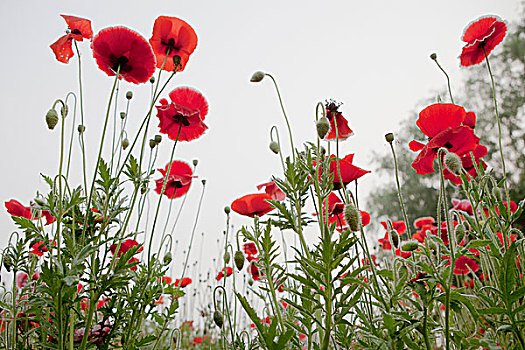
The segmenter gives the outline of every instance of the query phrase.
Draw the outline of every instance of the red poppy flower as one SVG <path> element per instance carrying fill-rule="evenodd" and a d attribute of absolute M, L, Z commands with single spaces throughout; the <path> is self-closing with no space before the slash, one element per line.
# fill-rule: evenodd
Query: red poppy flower
<path fill-rule="evenodd" d="M 477 178 L 477 171 L 472 159 L 470 152 L 469 152 L 460 156 L 462 163 L 463 169 L 473 178 Z M 484 157 L 488 154 L 487 147 L 477 144 L 472 152 L 474 156 L 477 166 L 483 156 Z M 461 185 L 462 183 L 461 177 L 456 175 L 452 173 L 445 167 L 443 169 L 444 178 L 451 181 L 457 185 Z M 487 167 L 486 162 L 482 161 L 481 165 L 485 170 Z M 469 181 L 470 179 L 468 176 L 467 178 Z"/>
<path fill-rule="evenodd" d="M 202 344 L 203 340 L 201 337 L 194 337 L 193 342 L 196 344 Z"/>
<path fill-rule="evenodd" d="M 421 228 L 424 226 L 433 224 L 435 221 L 436 220 L 432 217 L 419 217 L 421 218 L 417 218 L 414 222 L 414 227 L 417 228 Z"/>
<path fill-rule="evenodd" d="M 155 59 L 150 44 L 140 34 L 126 27 L 118 26 L 102 29 L 94 38 L 92 44 L 93 54 L 100 69 L 105 72 L 108 76 L 115 76 L 118 69 L 119 77 L 131 83 L 137 84 L 147 82 L 155 70 Z"/>
<path fill-rule="evenodd" d="M 187 163 L 180 161 L 173 161 L 169 170 L 169 175 L 166 177 L 168 171 L 169 165 L 168 163 L 164 169 L 158 169 L 162 176 L 161 178 L 156 180 L 156 192 L 160 195 L 164 184 L 164 180 L 166 178 L 166 185 L 163 193 L 170 199 L 181 197 L 189 190 L 191 183 L 193 173 L 191 167 Z"/>
<path fill-rule="evenodd" d="M 176 56 L 180 56 L 180 65 L 176 71 L 183 71 L 185 67 L 189 57 L 193 52 L 197 45 L 197 35 L 191 26 L 183 20 L 174 17 L 160 16 L 155 21 L 152 36 L 149 41 L 157 58 L 157 68 L 161 68 L 165 59 L 166 61 L 162 70 L 172 71 L 176 68 L 172 57 Z M 166 55 L 170 56 L 166 59 Z"/>
<path fill-rule="evenodd" d="M 196 139 L 202 135 L 208 128 L 203 122 L 208 112 L 208 105 L 206 100 L 202 94 L 196 90 L 188 87 L 179 87 L 170 92 L 169 96 L 172 102 L 170 103 L 165 99 L 160 100 L 160 106 L 156 106 L 158 113 L 160 132 L 168 135 L 171 140 L 189 141 Z"/>
<path fill-rule="evenodd" d="M 54 43 L 49 46 L 53 51 L 57 60 L 63 63 L 68 63 L 70 59 L 74 54 L 72 48 L 72 40 L 83 41 L 84 38 L 91 39 L 93 33 L 91 27 L 91 22 L 90 20 L 78 17 L 66 15 L 61 15 L 66 22 L 69 28 L 69 32 L 65 35 L 61 37 Z"/>
<path fill-rule="evenodd" d="M 283 201 L 286 197 L 284 192 L 278 187 L 274 181 L 270 181 L 270 182 L 258 185 L 257 187 L 258 191 L 264 187 L 265 188 L 265 192 L 271 196 L 273 200 Z"/>
<path fill-rule="evenodd" d="M 251 217 L 257 216 L 261 216 L 275 209 L 268 201 L 272 199 L 271 196 L 265 193 L 258 193 L 256 194 L 252 194 L 246 195 L 240 198 L 235 200 L 231 205 L 231 209 L 239 214 L 244 215 Z"/>
<path fill-rule="evenodd" d="M 441 224 L 440 237 L 444 244 L 447 245 L 449 244 L 449 235 L 446 221 L 442 221 Z M 434 236 L 438 234 L 438 229 L 437 225 L 432 227 L 431 232 Z M 452 223 L 452 229 L 456 229 L 455 228 L 458 224 L 458 222 L 454 220 Z M 460 245 L 464 245 L 464 241 L 463 240 L 461 243 L 460 241 Z"/>
<path fill-rule="evenodd" d="M 389 239 L 389 235 L 388 230 L 385 234 L 384 238 L 378 239 L 378 241 L 381 245 L 381 248 L 384 250 L 391 250 L 392 248 L 392 246 Z"/>
<path fill-rule="evenodd" d="M 251 263 L 248 268 L 248 271 L 251 275 L 253 280 L 258 281 L 256 280 L 260 280 L 262 274 L 259 269 L 255 262 L 251 262 Z"/>
<path fill-rule="evenodd" d="M 454 275 L 464 275 L 469 273 L 470 272 L 469 267 L 473 272 L 477 272 L 478 271 L 480 267 L 476 260 L 477 259 L 470 258 L 464 255 L 463 255 L 456 259 L 453 271 Z M 442 258 L 450 260 L 450 257 L 446 256 Z M 450 261 L 445 265 L 446 266 L 450 266 Z"/>
<path fill-rule="evenodd" d="M 32 250 L 28 252 L 34 254 L 40 257 L 43 256 L 44 252 L 48 252 L 49 251 L 44 242 L 45 241 L 38 241 L 31 246 L 32 248 Z"/>
<path fill-rule="evenodd" d="M 510 212 L 512 213 L 516 212 L 517 208 L 517 204 L 513 201 L 510 201 Z M 503 204 L 506 209 L 509 210 L 509 206 L 506 201 L 503 201 Z M 498 207 L 496 206 L 495 210 L 498 215 L 501 215 Z"/>
<path fill-rule="evenodd" d="M 392 221 L 392 228 L 397 231 L 398 234 L 401 235 L 405 233 L 406 231 L 406 225 L 404 221 Z M 386 221 L 383 221 L 379 223 L 387 230 L 388 230 L 388 226 Z"/>
<path fill-rule="evenodd" d="M 323 206 L 323 213 L 328 213 L 328 224 L 331 225 L 335 222 L 336 224 L 336 228 L 340 233 L 349 226 L 343 214 L 345 205 L 343 201 L 333 192 L 331 192 L 328 198 L 328 207 L 326 207 L 326 200 L 324 201 Z M 365 211 L 360 211 L 361 225 L 364 227 L 370 223 L 370 215 Z"/>
<path fill-rule="evenodd" d="M 511 234 L 510 237 L 510 243 L 508 236 L 503 237 L 503 235 L 501 232 L 497 232 L 496 234 L 498 239 L 500 243 L 500 247 L 503 247 L 505 240 L 505 247 L 508 248 L 512 242 L 516 241 L 517 237 L 517 235 L 515 234 Z"/>
<path fill-rule="evenodd" d="M 27 219 L 36 219 L 36 217 L 33 217 L 30 207 L 23 206 L 21 203 L 16 200 L 13 199 L 5 203 L 5 206 L 9 214 L 13 216 L 19 217 L 23 217 Z"/>
<path fill-rule="evenodd" d="M 181 288 L 183 288 L 192 283 L 192 279 L 187 277 L 185 277 L 181 279 L 183 280 L 178 279 L 177 278 L 173 286 L 179 287 L 179 284 Z"/>
<path fill-rule="evenodd" d="M 255 261 L 253 260 L 258 260 L 258 257 L 257 257 L 253 255 L 248 254 L 246 258 L 247 261 L 250 262 Z"/>
<path fill-rule="evenodd" d="M 233 268 L 231 267 L 226 267 L 225 269 L 223 268 L 218 274 L 216 278 L 217 281 L 220 281 L 225 275 L 224 271 L 226 271 L 226 277 L 231 276 L 233 272 Z"/>
<path fill-rule="evenodd" d="M 409 143 L 410 149 L 415 152 L 420 151 L 417 157 L 412 163 L 412 167 L 421 175 L 429 174 L 434 172 L 434 160 L 437 156 L 438 149 L 444 147 L 460 156 L 475 150 L 480 140 L 474 133 L 471 127 L 467 125 L 463 125 L 467 113 L 463 107 L 452 104 L 438 103 L 429 106 L 420 112 L 419 117 L 416 123 L 423 133 L 429 137 L 429 141 L 426 145 L 418 141 L 414 140 Z"/>
<path fill-rule="evenodd" d="M 134 257 L 133 257 L 128 260 L 127 265 L 134 264 L 134 263 L 138 263 L 139 261 L 140 260 Z M 137 264 L 134 265 L 129 268 L 133 271 L 137 271 L 138 267 L 137 269 Z"/>
<path fill-rule="evenodd" d="M 251 242 L 248 242 L 243 245 L 244 252 L 249 255 L 257 255 L 258 253 L 255 243 Z"/>
<path fill-rule="evenodd" d="M 169 284 L 173 283 L 172 282 L 172 278 L 168 276 L 163 276 L 161 279 L 162 283 Z"/>
<path fill-rule="evenodd" d="M 353 131 L 348 127 L 348 122 L 338 110 L 342 103 L 338 103 L 332 100 L 326 102 L 325 106 L 326 110 L 326 116 L 330 123 L 330 127 L 328 132 L 324 139 L 327 140 L 346 140 L 348 137 L 353 135 Z M 336 135 L 336 123 L 338 132 Z"/>
<path fill-rule="evenodd" d="M 117 256 L 119 257 L 123 254 L 124 254 L 131 248 L 135 246 L 139 246 L 139 244 L 136 240 L 128 239 L 121 243 Z M 118 245 L 119 244 L 114 244 L 109 247 L 111 251 L 114 255 Z M 139 252 L 143 250 L 143 248 L 141 245 L 137 250 L 136 252 Z"/>
<path fill-rule="evenodd" d="M 458 210 L 464 211 L 471 215 L 473 215 L 473 209 L 471 204 L 469 200 L 465 199 L 461 200 L 453 198 L 453 200 L 452 198 L 453 209 Z"/>
<path fill-rule="evenodd" d="M 487 16 L 486 17 L 482 17 L 470 23 L 463 33 L 462 40 L 467 43 L 463 48 L 460 57 L 460 64 L 465 67 L 481 63 L 485 57 L 485 52 L 487 56 L 503 40 L 506 34 L 507 26 L 498 16 Z"/>
<path fill-rule="evenodd" d="M 22 271 L 23 272 L 19 272 L 16 276 L 16 283 L 17 287 L 21 289 L 22 288 L 28 283 L 29 279 L 29 277 L 27 273 Z"/>
<path fill-rule="evenodd" d="M 411 257 L 412 253 L 413 252 L 409 252 L 403 251 L 401 249 L 401 247 L 400 247 L 395 250 L 395 255 L 398 256 L 402 257 L 403 259 L 407 259 Z"/>
<path fill-rule="evenodd" d="M 333 176 L 333 187 L 335 191 L 358 179 L 364 175 L 371 172 L 360 168 L 352 164 L 353 160 L 354 154 L 350 154 L 339 160 L 339 169 L 338 171 L 337 158 L 333 155 L 331 155 L 330 160 L 331 158 L 329 171 Z M 339 171 L 340 173 L 341 176 L 339 176 Z"/>

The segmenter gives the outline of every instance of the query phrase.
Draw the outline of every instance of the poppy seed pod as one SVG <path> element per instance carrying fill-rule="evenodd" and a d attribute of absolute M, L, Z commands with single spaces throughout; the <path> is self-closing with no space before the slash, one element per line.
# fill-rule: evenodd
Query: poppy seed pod
<path fill-rule="evenodd" d="M 437 60 L 437 54 L 436 53 L 432 53 L 430 56 L 431 59 L 435 61 Z"/>
<path fill-rule="evenodd" d="M 149 80 L 151 84 L 154 84 L 155 82 L 155 77 L 153 76 L 151 76 L 150 80 Z"/>
<path fill-rule="evenodd" d="M 198 164 L 198 159 L 194 159 L 192 162 L 195 168 Z"/>
<path fill-rule="evenodd" d="M 224 212 L 227 214 L 230 214 L 231 210 L 229 206 L 225 206 L 224 208 Z"/>
<path fill-rule="evenodd" d="M 344 208 L 344 215 L 347 222 L 352 232 L 355 232 L 359 230 L 359 221 L 360 215 L 358 210 L 353 204 L 349 203 L 347 203 Z"/>
<path fill-rule="evenodd" d="M 265 76 L 265 73 L 261 71 L 256 71 L 252 76 L 250 80 L 252 82 L 258 82 L 262 81 Z"/>
<path fill-rule="evenodd" d="M 392 143 L 394 140 L 394 134 L 392 133 L 387 133 L 385 136 L 385 138 L 388 143 Z"/>
<path fill-rule="evenodd" d="M 157 144 L 154 139 L 150 139 L 149 141 L 149 145 L 152 150 Z"/>
<path fill-rule="evenodd" d="M 8 255 L 4 255 L 3 260 L 3 264 L 5 268 L 8 272 L 10 272 L 13 265 L 13 263 L 11 257 Z"/>
<path fill-rule="evenodd" d="M 122 143 L 122 148 L 125 150 L 129 145 L 129 140 L 126 138 L 122 140 L 121 145 Z"/>
<path fill-rule="evenodd" d="M 318 122 L 317 120 L 316 127 L 318 136 L 322 139 L 326 136 L 329 131 L 330 127 L 330 123 L 327 117 L 321 117 Z"/>
<path fill-rule="evenodd" d="M 223 317 L 221 313 L 217 310 L 214 312 L 213 319 L 215 324 L 220 328 L 222 328 L 224 322 L 223 321 Z"/>
<path fill-rule="evenodd" d="M 235 255 L 234 256 L 234 261 L 235 265 L 239 271 L 243 269 L 245 259 L 243 253 L 240 251 L 236 251 Z"/>
<path fill-rule="evenodd" d="M 176 68 L 180 65 L 181 61 L 181 57 L 178 55 L 174 55 L 173 57 L 173 61 L 174 65 Z"/>
<path fill-rule="evenodd" d="M 120 114 L 120 118 L 123 119 L 127 118 L 126 117 L 126 113 L 125 112 L 121 112 Z"/>
<path fill-rule="evenodd" d="M 274 153 L 277 154 L 280 152 L 280 147 L 278 143 L 274 141 L 271 141 L 269 145 L 270 150 Z"/>
<path fill-rule="evenodd" d="M 54 109 L 50 109 L 47 113 L 45 118 L 47 125 L 50 130 L 53 130 L 57 124 L 58 122 L 58 117 L 57 113 Z"/>
<path fill-rule="evenodd" d="M 452 173 L 456 175 L 460 175 L 463 168 L 461 159 L 460 158 L 456 153 L 451 152 L 447 152 L 447 153 L 444 158 L 444 162 L 447 169 Z"/>
<path fill-rule="evenodd" d="M 231 256 L 229 252 L 227 250 L 224 255 L 223 259 L 226 265 L 227 264 L 230 262 L 231 258 Z"/>
<path fill-rule="evenodd" d="M 410 252 L 415 250 L 419 247 L 419 243 L 416 241 L 407 241 L 402 245 L 401 250 L 406 252 Z"/>
<path fill-rule="evenodd" d="M 84 133 L 86 129 L 84 125 L 80 124 L 81 125 L 78 125 L 77 129 L 80 134 Z"/>
<path fill-rule="evenodd" d="M 129 100 L 131 100 L 133 97 L 133 93 L 132 91 L 128 91 L 126 94 L 126 98 Z"/>
<path fill-rule="evenodd" d="M 162 140 L 162 136 L 160 135 L 155 135 L 154 140 L 156 144 L 160 144 Z"/>
<path fill-rule="evenodd" d="M 397 249 L 399 246 L 399 236 L 396 230 L 392 230 L 391 232 L 390 230 L 391 241 L 392 239 L 392 245 Z"/>
<path fill-rule="evenodd" d="M 148 188 L 147 184 L 145 183 L 144 182 L 141 188 L 141 194 L 145 194 L 147 192 Z"/>

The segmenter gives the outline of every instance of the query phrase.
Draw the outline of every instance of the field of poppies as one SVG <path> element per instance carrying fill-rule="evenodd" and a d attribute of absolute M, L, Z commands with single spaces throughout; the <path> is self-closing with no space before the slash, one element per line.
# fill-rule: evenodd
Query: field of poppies
<path fill-rule="evenodd" d="M 340 145 L 354 134 L 338 100 L 319 101 L 315 111 L 316 137 L 303 145 L 294 144 L 293 133 L 275 77 L 266 72 L 255 71 L 250 82 L 273 86 L 283 115 L 282 127 L 271 128 L 269 149 L 283 168 L 269 183 L 254 183 L 254 193 L 242 194 L 223 210 L 226 224 L 220 242 L 222 252 L 215 262 L 216 271 L 202 279 L 188 260 L 194 244 L 198 220 L 206 220 L 206 213 L 200 211 L 207 180 L 195 176 L 199 161 L 176 160 L 176 150 L 188 142 L 196 142 L 207 130 L 208 101 L 203 93 L 194 88 L 177 86 L 177 73 L 183 72 L 199 42 L 195 29 L 179 18 L 164 16 L 156 18 L 150 40 L 124 26 L 107 27 L 95 34 L 88 19 L 63 14 L 66 33 L 49 46 L 59 64 L 79 65 L 69 93 L 61 99 L 49 95 L 50 107 L 44 122 L 60 141 L 58 174 L 41 175 L 48 186 L 47 193 L 38 193 L 29 204 L 10 199 L 4 202 L 16 228 L 1 255 L 1 275 L 10 282 L 0 287 L 0 345 L 6 349 L 348 349 L 525 349 L 525 321 L 524 234 L 515 223 L 525 208 L 524 198 L 510 198 L 495 84 L 489 57 L 507 35 L 507 23 L 495 16 L 480 17 L 466 26 L 462 39 L 465 44 L 459 57 L 461 66 L 485 65 L 492 89 L 501 164 L 491 166 L 485 162 L 488 150 L 476 133 L 476 112 L 455 103 L 448 76 L 434 53 L 430 56 L 448 83 L 448 101 L 438 101 L 421 110 L 415 123 L 425 138 L 411 141 L 408 146 L 414 154 L 412 169 L 421 176 L 432 174 L 440 178 L 436 215 L 409 222 L 397 167 L 396 138 L 392 132 L 384 136 L 391 150 L 397 189 L 401 220 L 383 220 L 379 250 L 372 247 L 369 233 L 375 219 L 359 207 L 358 180 L 371 175 L 365 164 L 354 163 L 354 154 L 340 154 Z M 85 145 L 84 134 L 91 121 L 85 118 L 81 60 L 93 57 L 112 85 L 98 145 Z M 189 245 L 175 256 L 177 238 L 174 233 L 191 186 L 201 188 Z M 127 119 L 134 92 L 119 93 L 121 80 L 151 89 L 151 97 L 137 132 L 128 132 Z M 93 169 L 86 166 L 86 152 L 98 152 Z M 80 169 L 71 166 L 73 148 L 81 154 Z M 447 187 L 456 187 L 463 197 L 455 200 L 447 196 Z M 158 159 L 160 145 L 171 149 L 169 159 Z M 252 218 L 251 225 L 235 226 L 240 215 Z M 285 154 L 282 145 L 290 143 L 291 153 Z M 315 240 L 306 239 L 306 232 L 314 232 Z M 493 168 L 502 169 L 503 176 L 497 176 Z M 82 180 L 78 183 L 72 180 L 74 173 Z M 197 286 L 192 294 L 187 286 Z"/>

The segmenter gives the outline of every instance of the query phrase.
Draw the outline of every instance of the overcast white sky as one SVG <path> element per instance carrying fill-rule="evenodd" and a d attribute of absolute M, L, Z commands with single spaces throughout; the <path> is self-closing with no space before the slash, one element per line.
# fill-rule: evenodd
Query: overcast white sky
<path fill-rule="evenodd" d="M 191 24 L 197 33 L 199 43 L 184 72 L 174 78 L 171 88 L 181 85 L 193 86 L 203 92 L 210 106 L 206 120 L 209 130 L 198 140 L 177 145 L 176 158 L 188 161 L 199 158 L 198 175 L 208 181 L 201 217 L 197 230 L 197 248 L 203 242 L 215 242 L 224 229 L 223 207 L 242 195 L 255 192 L 256 186 L 279 174 L 280 164 L 279 158 L 268 150 L 269 132 L 272 125 L 278 125 L 285 151 L 289 152 L 287 133 L 273 87 L 267 79 L 259 84 L 251 84 L 248 79 L 255 70 L 271 72 L 278 80 L 293 129 L 296 147 L 313 138 L 316 102 L 331 98 L 344 102 L 342 109 L 355 135 L 341 145 L 341 154 L 356 153 L 354 164 L 371 171 L 371 151 L 387 152 L 384 133 L 397 130 L 399 122 L 423 107 L 417 103 L 446 87 L 444 77 L 427 56 L 437 51 L 441 64 L 451 75 L 453 90 L 464 76 L 458 58 L 462 45 L 461 36 L 466 24 L 482 15 L 495 14 L 508 21 L 517 20 L 519 13 L 519 2 L 514 0 L 378 1 L 147 1 L 23 1 L 1 0 L 0 5 L 0 77 L 1 134 L 0 197 L 2 203 L 14 197 L 26 205 L 40 191 L 48 190 L 38 173 L 57 174 L 59 147 L 59 131 L 47 131 L 44 117 L 54 100 L 78 89 L 76 56 L 66 65 L 56 61 L 49 45 L 63 34 L 66 26 L 60 14 L 74 15 L 91 19 L 94 33 L 107 26 L 126 25 L 150 39 L 154 20 L 160 15 L 178 16 Z M 85 103 L 89 165 L 93 165 L 108 96 L 113 80 L 97 68 L 87 42 L 80 43 L 84 69 Z M 150 84 L 135 86 L 122 81 L 121 92 L 132 89 L 136 96 L 132 101 L 129 124 L 131 129 L 138 124 L 145 113 Z M 201 186 L 196 181 L 190 190 L 186 208 L 176 236 L 183 247 L 190 234 Z M 8 236 L 15 228 L 5 210 L 0 215 L 0 246 L 4 246 Z M 361 199 L 376 182 L 373 172 L 361 179 Z M 158 166 L 165 167 L 171 147 L 164 136 Z M 249 224 L 248 219 L 233 214 L 234 225 Z M 216 254 L 206 243 L 204 258 L 209 261 Z M 79 171 L 72 178 L 76 185 L 80 182 Z M 124 107 L 123 93 L 119 101 L 119 111 Z M 199 258 L 199 249 L 195 249 L 192 261 Z M 157 124 L 155 119 L 150 129 L 155 133 Z M 78 160 L 72 165 L 79 170 Z"/>

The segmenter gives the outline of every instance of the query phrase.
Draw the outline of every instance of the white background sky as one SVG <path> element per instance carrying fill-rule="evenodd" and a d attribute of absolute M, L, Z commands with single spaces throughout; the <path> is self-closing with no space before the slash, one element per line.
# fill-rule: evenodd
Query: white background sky
<path fill-rule="evenodd" d="M 0 5 L 0 78 L 1 133 L 0 196 L 2 203 L 14 198 L 27 205 L 38 191 L 48 190 L 38 173 L 57 174 L 59 149 L 59 131 L 48 131 L 43 118 L 54 100 L 78 89 L 76 55 L 67 65 L 57 62 L 49 46 L 63 34 L 67 26 L 59 14 L 74 15 L 91 19 L 94 33 L 107 26 L 126 25 L 150 39 L 154 20 L 160 15 L 178 16 L 191 24 L 198 35 L 198 45 L 184 72 L 174 78 L 168 90 L 181 85 L 193 86 L 203 92 L 210 106 L 206 120 L 209 130 L 198 140 L 177 145 L 176 158 L 188 161 L 199 158 L 198 175 L 208 181 L 201 217 L 198 225 L 196 246 L 191 261 L 202 259 L 208 261 L 219 254 L 214 242 L 223 234 L 225 218 L 223 208 L 242 195 L 256 192 L 256 186 L 279 174 L 280 164 L 279 158 L 268 150 L 269 132 L 272 124 L 279 127 L 284 150 L 289 154 L 287 132 L 273 87 L 268 79 L 259 84 L 251 84 L 248 79 L 255 70 L 271 72 L 278 81 L 291 122 L 297 147 L 315 137 L 314 118 L 316 102 L 331 98 L 344 102 L 342 109 L 355 135 L 341 145 L 341 154 L 356 153 L 353 163 L 368 170 L 374 170 L 370 162 L 371 151 L 388 152 L 383 134 L 398 129 L 399 122 L 423 107 L 418 102 L 447 87 L 443 76 L 428 56 L 436 51 L 441 63 L 451 76 L 453 89 L 458 86 L 464 74 L 457 60 L 462 46 L 461 35 L 468 23 L 482 15 L 495 14 L 508 21 L 518 20 L 520 4 L 515 0 L 379 1 L 147 1 L 21 1 L 1 0 Z M 89 154 L 88 165 L 92 168 L 109 93 L 113 80 L 96 67 L 88 42 L 80 43 L 84 70 L 86 133 Z M 130 130 L 138 125 L 145 113 L 150 84 L 135 86 L 122 81 L 121 91 L 133 90 L 135 94 L 129 117 Z M 201 186 L 196 181 L 190 190 L 182 221 L 175 235 L 183 247 L 190 234 Z M 3 208 L 0 217 L 0 246 L 4 246 L 9 234 L 16 228 Z M 168 160 L 171 145 L 164 136 L 157 166 L 164 166 Z M 361 180 L 361 199 L 377 182 L 373 172 Z M 80 183 L 79 160 L 73 162 L 75 185 Z M 234 225 L 249 224 L 249 220 L 233 214 Z M 119 111 L 124 109 L 123 92 L 119 101 Z M 150 130 L 158 131 L 155 119 Z M 79 159 L 78 147 L 73 154 Z"/>

